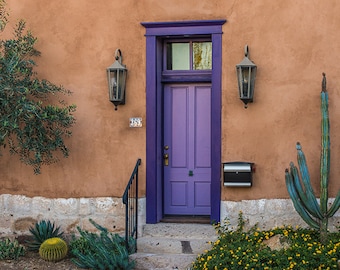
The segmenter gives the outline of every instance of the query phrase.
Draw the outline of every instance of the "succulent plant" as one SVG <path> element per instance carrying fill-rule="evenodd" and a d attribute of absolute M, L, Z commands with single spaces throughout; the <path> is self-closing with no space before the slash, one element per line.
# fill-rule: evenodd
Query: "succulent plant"
<path fill-rule="evenodd" d="M 67 256 L 68 248 L 67 243 L 62 239 L 58 237 L 53 237 L 55 238 L 50 238 L 44 241 L 41 245 L 39 249 L 39 254 L 41 258 L 47 261 L 51 261 L 55 262 L 59 261 L 63 259 Z"/>
<path fill-rule="evenodd" d="M 122 269 L 127 270 L 134 269 L 135 262 L 130 260 L 128 251 L 126 247 L 125 239 L 119 235 L 109 232 L 107 228 L 102 227 L 91 219 L 89 220 L 100 232 L 98 233 L 93 233 L 83 230 L 79 227 L 77 227 L 80 234 L 80 242 L 74 239 L 77 243 L 70 244 L 70 252 L 77 258 L 71 258 L 71 261 L 80 268 L 104 270 L 117 270 Z"/>
<path fill-rule="evenodd" d="M 52 223 L 49 221 L 42 220 L 42 221 L 36 223 L 35 226 L 30 228 L 29 230 L 33 236 L 33 240 L 27 242 L 27 246 L 29 250 L 39 250 L 41 244 L 46 240 L 50 238 L 57 237 L 61 238 L 64 232 L 60 232 L 60 227 L 55 227 L 54 223 Z"/>
<path fill-rule="evenodd" d="M 24 256 L 25 255 L 25 251 L 24 246 L 23 246 L 16 240 L 10 240 L 9 238 L 5 238 L 7 239 L 0 240 L 0 260 L 17 260 L 20 256 Z"/>
<path fill-rule="evenodd" d="M 328 188 L 330 168 L 330 141 L 329 130 L 328 95 L 326 88 L 326 78 L 323 72 L 322 89 L 320 96 L 321 98 L 321 112 L 322 116 L 321 125 L 321 144 L 320 173 L 320 205 L 311 185 L 310 177 L 305 156 L 302 150 L 300 143 L 296 143 L 298 165 L 299 169 L 295 166 L 293 162 L 290 163 L 290 168 L 285 170 L 286 185 L 290 196 L 296 210 L 305 222 L 311 227 L 320 231 L 320 238 L 321 242 L 325 242 L 327 235 L 328 219 L 334 215 L 340 206 L 340 190 L 331 205 L 328 202 Z"/>

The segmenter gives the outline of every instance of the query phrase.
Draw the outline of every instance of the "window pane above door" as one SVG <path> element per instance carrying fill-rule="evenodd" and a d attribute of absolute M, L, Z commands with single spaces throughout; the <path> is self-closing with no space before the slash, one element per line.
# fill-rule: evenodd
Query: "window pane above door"
<path fill-rule="evenodd" d="M 171 57 L 172 58 L 168 59 L 168 67 L 170 67 L 170 70 L 190 70 L 190 48 L 189 43 L 170 43 L 168 47 L 168 51 L 170 48 L 171 55 Z M 169 62 L 170 59 L 170 64 Z"/>
<path fill-rule="evenodd" d="M 210 42 L 193 42 L 193 70 L 211 70 L 212 68 L 212 43 Z"/>
<path fill-rule="evenodd" d="M 180 70 L 184 71 L 193 70 L 212 70 L 212 42 L 208 41 L 189 41 L 187 42 L 168 42 L 166 45 L 166 70 Z"/>

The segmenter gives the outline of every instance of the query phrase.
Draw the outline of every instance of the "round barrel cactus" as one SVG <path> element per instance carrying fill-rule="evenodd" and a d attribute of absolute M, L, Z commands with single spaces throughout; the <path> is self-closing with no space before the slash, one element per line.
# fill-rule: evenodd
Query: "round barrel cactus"
<path fill-rule="evenodd" d="M 60 238 L 56 237 L 52 238 L 50 238 L 44 241 L 41 245 L 39 249 L 39 253 L 41 258 L 47 261 L 52 261 L 54 262 L 59 261 L 66 257 L 68 251 L 68 247 L 66 242 Z"/>

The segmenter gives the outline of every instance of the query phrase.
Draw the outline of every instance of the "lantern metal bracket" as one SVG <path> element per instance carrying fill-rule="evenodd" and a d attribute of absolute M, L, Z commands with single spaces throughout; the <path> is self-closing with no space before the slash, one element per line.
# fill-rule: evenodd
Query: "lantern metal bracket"
<path fill-rule="evenodd" d="M 120 48 L 116 49 L 115 54 L 115 58 L 121 65 L 122 61 L 122 54 L 120 49 L 118 49 Z"/>
<path fill-rule="evenodd" d="M 250 58 L 248 57 L 249 53 L 248 45 L 245 45 L 244 51 L 245 55 L 245 57 Z"/>

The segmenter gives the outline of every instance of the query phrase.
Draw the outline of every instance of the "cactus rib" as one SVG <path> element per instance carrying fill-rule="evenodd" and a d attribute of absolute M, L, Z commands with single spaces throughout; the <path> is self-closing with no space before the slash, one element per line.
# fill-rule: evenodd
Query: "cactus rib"
<path fill-rule="evenodd" d="M 293 184 L 293 180 L 287 169 L 286 172 L 286 183 L 288 191 L 293 203 L 294 207 L 299 214 L 305 222 L 311 226 L 311 227 L 316 229 L 320 226 L 319 225 L 309 214 L 306 210 L 295 189 Z"/>
<path fill-rule="evenodd" d="M 291 174 L 293 182 L 294 187 L 295 187 L 301 202 L 308 212 L 313 213 L 318 217 L 322 217 L 321 216 L 320 210 L 317 204 L 313 203 L 312 204 L 304 203 L 308 201 L 308 198 L 306 194 L 305 193 L 304 189 L 303 189 L 300 181 L 299 178 L 298 170 L 295 165 L 291 162 L 290 164 Z"/>
<path fill-rule="evenodd" d="M 328 211 L 326 216 L 328 217 L 332 217 L 337 211 L 340 207 L 340 191 L 339 191 L 329 210 Z"/>
<path fill-rule="evenodd" d="M 317 201 L 315 194 L 311 185 L 310 178 L 306 161 L 305 156 L 302 150 L 301 144 L 298 142 L 296 146 L 296 147 L 298 154 L 297 160 L 298 160 L 299 167 L 301 174 L 301 179 L 303 183 L 305 190 L 305 194 L 306 196 L 303 201 L 306 206 L 306 207 L 313 216 L 317 218 L 322 219 L 322 215 L 321 210 Z"/>

